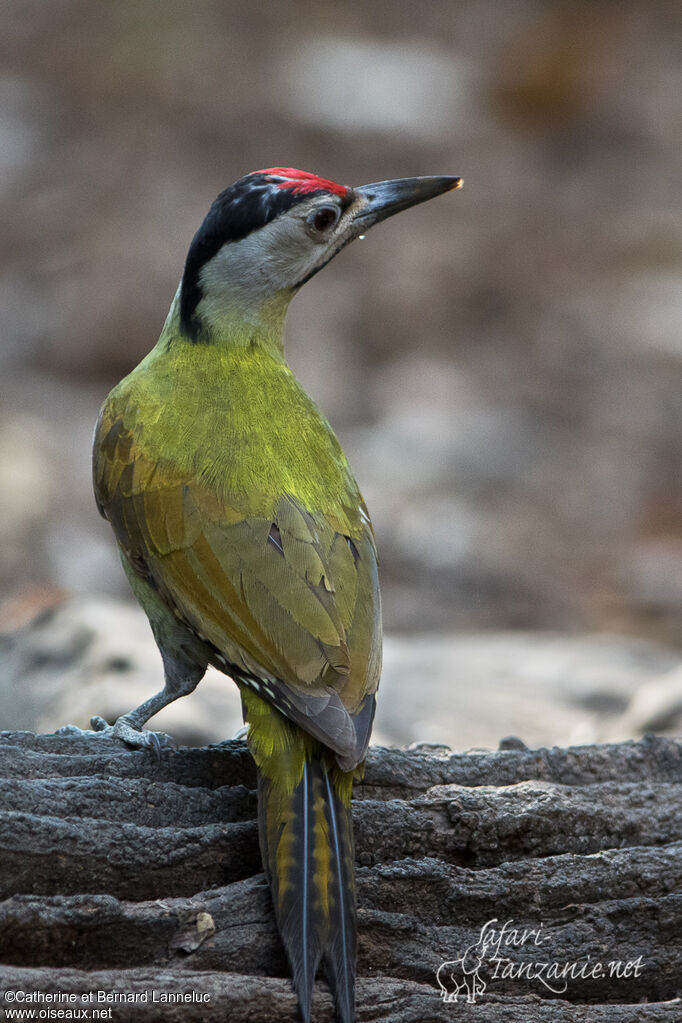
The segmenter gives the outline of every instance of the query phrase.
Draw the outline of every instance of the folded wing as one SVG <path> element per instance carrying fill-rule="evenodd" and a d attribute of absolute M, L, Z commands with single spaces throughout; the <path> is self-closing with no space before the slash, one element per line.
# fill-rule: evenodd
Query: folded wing
<path fill-rule="evenodd" d="M 147 453 L 140 430 L 105 407 L 96 435 L 95 490 L 102 513 L 110 520 L 125 556 L 136 571 L 152 581 L 181 620 L 216 651 L 216 664 L 242 681 L 253 680 L 260 695 L 337 752 L 343 767 L 362 759 L 369 737 L 380 670 L 380 617 L 376 551 L 367 513 L 356 489 L 341 506 L 325 510 L 307 508 L 292 494 L 248 496 L 222 492 L 219 480 L 203 480 Z"/>

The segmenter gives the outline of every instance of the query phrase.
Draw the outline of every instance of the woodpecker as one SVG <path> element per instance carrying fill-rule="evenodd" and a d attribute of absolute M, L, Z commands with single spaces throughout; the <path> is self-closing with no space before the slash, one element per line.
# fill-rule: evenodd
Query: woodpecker
<path fill-rule="evenodd" d="M 289 960 L 302 1018 L 309 1023 L 316 970 L 323 960 L 341 1023 L 354 1020 L 356 944 L 354 857 L 350 802 L 352 781 L 361 775 L 372 726 L 381 668 L 381 618 L 376 546 L 368 512 L 338 439 L 285 362 L 283 336 L 287 306 L 298 290 L 349 243 L 381 220 L 460 185 L 452 176 L 397 179 L 351 188 L 296 169 L 275 167 L 247 174 L 218 195 L 190 245 L 182 278 L 156 346 L 107 396 L 96 426 L 93 456 L 94 489 L 99 510 L 113 527 L 123 567 L 135 595 L 147 615 L 163 661 L 165 688 L 111 726 L 96 716 L 92 727 L 139 747 L 159 741 L 143 725 L 164 706 L 194 690 L 210 663 L 233 679 L 240 691 L 248 745 L 257 767 L 259 840 L 279 932 Z"/>

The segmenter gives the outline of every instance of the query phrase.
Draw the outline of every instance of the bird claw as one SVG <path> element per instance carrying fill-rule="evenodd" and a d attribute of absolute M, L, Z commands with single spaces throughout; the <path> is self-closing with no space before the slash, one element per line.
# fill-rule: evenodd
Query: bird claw
<path fill-rule="evenodd" d="M 160 759 L 161 753 L 164 749 L 174 748 L 176 745 L 173 739 L 165 733 L 148 730 L 142 730 L 133 725 L 126 715 L 120 716 L 112 726 L 98 714 L 91 718 L 91 725 L 95 733 L 106 738 L 117 738 L 134 748 L 150 750 L 156 759 Z"/>
<path fill-rule="evenodd" d="M 89 731 L 81 728 L 72 724 L 67 724 L 55 729 L 54 734 L 59 736 L 80 737 L 86 737 L 93 734 Z"/>

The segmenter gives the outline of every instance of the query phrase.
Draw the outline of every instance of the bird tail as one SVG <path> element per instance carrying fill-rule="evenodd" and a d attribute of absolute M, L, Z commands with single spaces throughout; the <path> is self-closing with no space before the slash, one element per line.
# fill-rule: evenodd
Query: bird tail
<path fill-rule="evenodd" d="M 295 726 L 290 726 L 300 754 L 286 759 L 295 769 L 283 773 L 272 771 L 270 762 L 258 770 L 258 799 L 259 833 L 263 862 L 271 889 L 277 925 L 291 965 L 294 985 L 304 1023 L 309 1023 L 314 979 L 320 960 L 324 960 L 328 979 L 334 993 L 338 1017 L 341 1023 L 353 1023 L 356 950 L 356 917 L 353 837 L 350 799 L 353 774 L 340 771 L 331 754 Z"/>

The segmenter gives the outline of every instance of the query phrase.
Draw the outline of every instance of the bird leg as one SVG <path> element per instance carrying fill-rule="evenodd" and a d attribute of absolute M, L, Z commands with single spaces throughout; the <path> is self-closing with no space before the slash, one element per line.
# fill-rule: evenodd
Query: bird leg
<path fill-rule="evenodd" d="M 158 753 L 162 745 L 172 744 L 172 740 L 164 733 L 142 730 L 146 722 L 164 708 L 179 698 L 192 693 L 205 673 L 206 665 L 202 666 L 184 659 L 179 659 L 162 651 L 165 673 L 165 685 L 163 689 L 134 709 L 118 718 L 112 726 L 97 714 L 91 718 L 91 725 L 95 732 L 107 737 L 119 738 L 131 746 L 138 748 L 151 748 Z"/>

